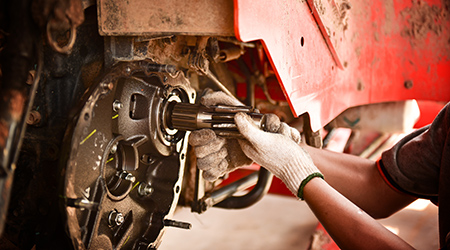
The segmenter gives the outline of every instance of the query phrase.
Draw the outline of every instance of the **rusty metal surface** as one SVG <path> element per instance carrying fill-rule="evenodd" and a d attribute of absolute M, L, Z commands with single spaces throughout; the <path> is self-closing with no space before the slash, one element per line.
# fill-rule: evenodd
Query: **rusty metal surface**
<path fill-rule="evenodd" d="M 319 17 L 323 19 L 322 26 L 316 21 L 317 17 L 311 11 L 309 1 L 284 1 L 275 3 L 269 0 L 259 1 L 257 6 L 250 0 L 235 0 L 236 14 L 236 36 L 243 42 L 261 40 L 293 111 L 296 116 L 306 112 L 310 115 L 313 130 L 317 130 L 330 121 L 348 107 L 364 104 L 411 99 L 442 101 L 450 101 L 450 56 L 449 52 L 450 28 L 450 16 L 448 12 L 448 2 L 439 0 L 419 1 L 404 0 L 400 1 L 349 1 L 350 9 L 346 8 L 343 28 L 327 30 L 337 17 L 326 20 L 326 16 L 335 15 L 332 8 L 320 9 L 321 4 L 344 4 L 344 1 L 313 1 L 314 8 L 317 12 L 324 11 Z M 323 27 L 330 38 L 330 44 L 324 37 Z M 342 63 L 343 69 L 339 68 L 336 55 Z M 338 43 L 333 43 L 334 37 L 338 38 Z"/>
<path fill-rule="evenodd" d="M 132 0 L 128 1 L 114 0 L 97 0 L 99 32 L 102 36 L 127 36 L 165 34 L 169 33 L 174 34 L 197 35 L 211 35 L 230 36 L 234 35 L 234 28 L 233 1 L 229 0 L 221 0 L 211 1 L 207 0 L 185 1 L 170 0 L 164 1 L 150 0 Z"/>
<path fill-rule="evenodd" d="M 84 21 L 84 17 L 83 6 L 81 0 L 37 0 L 32 2 L 32 7 L 31 9 L 33 18 L 38 25 L 42 28 L 46 26 L 48 22 L 52 22 L 54 26 L 63 31 L 68 29 L 72 26 L 77 27 L 81 25 Z"/>

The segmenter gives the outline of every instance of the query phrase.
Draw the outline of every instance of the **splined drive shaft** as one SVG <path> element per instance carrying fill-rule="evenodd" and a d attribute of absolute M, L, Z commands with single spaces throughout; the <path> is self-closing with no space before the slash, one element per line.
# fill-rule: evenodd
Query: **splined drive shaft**
<path fill-rule="evenodd" d="M 202 105 L 198 104 L 183 103 L 177 102 L 173 102 L 168 105 L 166 112 L 166 123 L 169 128 L 184 131 L 191 131 L 204 128 L 208 128 L 213 130 L 218 135 L 226 137 L 239 137 L 241 136 L 234 122 L 234 117 L 236 113 L 241 112 L 248 114 L 254 121 L 257 126 L 264 129 L 263 119 L 263 115 L 251 107 L 247 106 L 225 106 L 221 105 L 210 107 L 206 107 Z"/>

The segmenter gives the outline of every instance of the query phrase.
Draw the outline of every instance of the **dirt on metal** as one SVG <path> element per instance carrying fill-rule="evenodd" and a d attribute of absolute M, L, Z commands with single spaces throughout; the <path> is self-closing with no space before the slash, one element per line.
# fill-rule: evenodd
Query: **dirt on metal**
<path fill-rule="evenodd" d="M 445 22 L 448 17 L 448 11 L 445 6 L 441 7 L 434 5 L 430 6 L 427 2 L 418 0 L 413 1 L 412 7 L 404 9 L 401 13 L 402 16 L 407 19 L 409 26 L 405 27 L 402 32 L 402 36 L 408 37 L 419 40 L 424 39 L 429 35 L 427 34 L 431 32 L 439 36 L 443 31 L 443 29 L 449 29 L 445 26 Z"/>

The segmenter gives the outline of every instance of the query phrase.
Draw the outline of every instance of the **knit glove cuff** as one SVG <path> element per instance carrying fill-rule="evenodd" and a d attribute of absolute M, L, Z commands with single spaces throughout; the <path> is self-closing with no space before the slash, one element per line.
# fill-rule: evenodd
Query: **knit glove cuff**
<path fill-rule="evenodd" d="M 294 159 L 290 164 L 276 168 L 271 170 L 274 174 L 276 176 L 283 181 L 290 191 L 299 198 L 303 201 L 303 189 L 306 184 L 313 178 L 318 177 L 324 178 L 318 168 L 313 164 L 311 159 L 308 153 L 302 148 L 301 149 L 305 153 L 303 157 L 299 157 Z"/>

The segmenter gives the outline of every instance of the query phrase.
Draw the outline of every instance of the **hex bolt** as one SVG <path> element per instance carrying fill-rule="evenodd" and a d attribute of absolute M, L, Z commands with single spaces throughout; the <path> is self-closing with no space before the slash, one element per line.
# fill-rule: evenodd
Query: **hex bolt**
<path fill-rule="evenodd" d="M 111 211 L 108 217 L 108 224 L 111 226 L 120 226 L 124 221 L 125 220 L 123 214 L 119 212 L 115 209 Z"/>
<path fill-rule="evenodd" d="M 141 159 L 141 162 L 145 164 L 152 164 L 156 161 L 155 160 L 151 155 L 147 154 L 143 154 L 140 159 Z"/>
<path fill-rule="evenodd" d="M 112 145 L 110 151 L 111 154 L 115 154 L 116 153 L 118 148 L 118 144 L 116 143 Z"/>
<path fill-rule="evenodd" d="M 119 110 L 123 108 L 123 104 L 118 100 L 115 100 L 113 103 L 113 111 L 117 112 Z"/>
<path fill-rule="evenodd" d="M 125 180 L 129 181 L 133 183 L 136 181 L 136 177 L 132 175 L 132 174 L 125 171 L 124 171 L 118 176 L 121 178 Z"/>
<path fill-rule="evenodd" d="M 138 194 L 141 196 L 147 196 L 153 193 L 154 191 L 154 190 L 149 184 L 145 183 L 141 183 L 138 187 Z"/>
<path fill-rule="evenodd" d="M 34 110 L 32 111 L 31 111 L 26 122 L 29 125 L 34 125 L 38 124 L 41 120 L 41 115 L 38 111 Z"/>
<path fill-rule="evenodd" d="M 166 141 L 172 141 L 173 140 L 173 136 L 172 136 L 168 134 L 166 135 L 165 136 Z"/>

